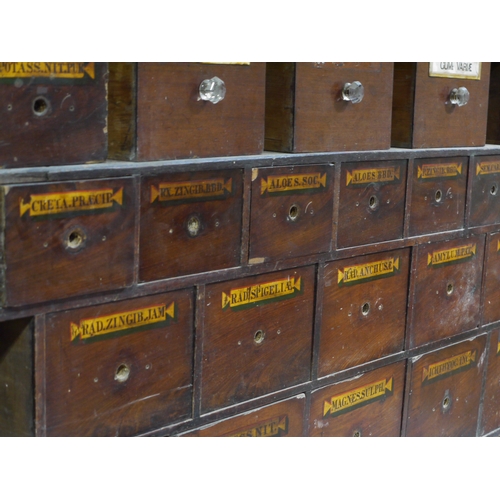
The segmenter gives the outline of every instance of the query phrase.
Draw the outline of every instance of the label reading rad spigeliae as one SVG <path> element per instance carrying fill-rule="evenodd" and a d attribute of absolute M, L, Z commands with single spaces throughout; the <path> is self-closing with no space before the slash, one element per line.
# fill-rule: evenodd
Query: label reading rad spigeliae
<path fill-rule="evenodd" d="M 437 267 L 472 259 L 476 253 L 476 245 L 475 243 L 438 251 L 428 253 L 428 266 Z"/>
<path fill-rule="evenodd" d="M 171 182 L 159 183 L 157 187 L 153 185 L 151 187 L 151 196 L 150 203 L 159 202 L 163 203 L 174 202 L 183 202 L 198 201 L 218 199 L 224 199 L 232 194 L 232 178 L 227 179 L 221 178 L 216 178 L 199 181 L 200 180 L 177 182 Z"/>
<path fill-rule="evenodd" d="M 224 435 L 224 436 L 239 437 L 279 437 L 288 434 L 288 415 L 282 415 L 258 424 L 250 428 L 243 428 Z"/>
<path fill-rule="evenodd" d="M 468 369 L 476 365 L 477 349 L 474 349 L 432 364 L 423 368 L 422 377 L 422 384 L 424 385 L 445 378 L 454 374 Z"/>
<path fill-rule="evenodd" d="M 347 266 L 343 268 L 338 269 L 338 286 L 350 285 L 393 276 L 399 271 L 400 259 L 391 257 L 391 258 L 369 263 L 351 266 Z"/>
<path fill-rule="evenodd" d="M 72 62 L 4 62 L 0 64 L 0 83 L 13 83 L 25 79 L 34 79 L 34 82 L 56 84 L 71 84 L 86 83 L 95 81 L 95 62 L 86 63 Z"/>
<path fill-rule="evenodd" d="M 429 77 L 451 78 L 455 78 L 476 80 L 480 80 L 481 76 L 481 62 L 431 62 L 429 65 Z"/>
<path fill-rule="evenodd" d="M 305 192 L 312 192 L 326 189 L 327 179 L 327 174 L 325 173 L 315 172 L 317 173 L 299 174 L 269 175 L 261 178 L 261 195 L 263 195 L 267 192 L 271 195 L 289 194 Z"/>

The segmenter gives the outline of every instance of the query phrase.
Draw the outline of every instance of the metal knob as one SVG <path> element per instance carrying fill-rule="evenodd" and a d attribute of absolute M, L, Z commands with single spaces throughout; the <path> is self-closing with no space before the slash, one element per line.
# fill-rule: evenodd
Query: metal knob
<path fill-rule="evenodd" d="M 343 100 L 349 101 L 354 104 L 361 102 L 364 96 L 364 87 L 359 81 L 355 81 L 351 83 L 346 83 L 342 91 L 342 96 Z"/>
<path fill-rule="evenodd" d="M 468 103 L 470 95 L 469 91 L 464 87 L 457 88 L 452 89 L 449 97 L 451 104 L 456 105 L 460 107 L 465 105 Z"/>
<path fill-rule="evenodd" d="M 199 88 L 199 99 L 202 100 L 211 102 L 215 104 L 223 100 L 226 94 L 225 82 L 216 76 L 214 78 L 208 79 L 202 81 Z"/>

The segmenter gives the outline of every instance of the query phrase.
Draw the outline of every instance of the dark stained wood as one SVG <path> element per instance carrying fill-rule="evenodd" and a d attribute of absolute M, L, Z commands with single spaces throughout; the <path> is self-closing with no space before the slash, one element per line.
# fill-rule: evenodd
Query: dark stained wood
<path fill-rule="evenodd" d="M 326 263 L 325 268 L 318 376 L 320 377 L 377 359 L 403 350 L 409 274 L 409 249 L 376 254 Z"/>
<path fill-rule="evenodd" d="M 340 191 L 340 205 L 337 235 L 337 247 L 341 248 L 399 239 L 403 237 L 403 230 L 407 165 L 407 161 L 394 161 L 390 162 L 366 162 L 344 163 L 341 168 Z"/>
<path fill-rule="evenodd" d="M 413 259 L 415 271 L 411 277 L 415 284 L 415 295 L 410 299 L 413 310 L 413 320 L 410 332 L 410 348 L 423 345 L 477 327 L 480 321 L 479 312 L 485 236 L 476 236 L 420 245 L 414 249 Z"/>
<path fill-rule="evenodd" d="M 107 63 L 86 63 L 89 73 L 95 72 L 92 78 L 82 70 L 83 78 L 68 80 L 68 79 L 40 77 L 10 79 L 0 78 L 0 168 L 74 164 L 105 161 L 107 153 L 107 86 L 108 72 Z"/>
<path fill-rule="evenodd" d="M 394 63 L 394 79 L 392 109 L 392 118 L 391 145 L 394 147 L 411 147 L 412 143 L 412 136 L 414 112 L 414 102 L 415 82 L 416 64 L 409 62 L 402 62 L 400 63 Z"/>
<path fill-rule="evenodd" d="M 484 352 L 487 336 L 482 336 L 409 360 L 408 376 L 411 377 L 410 389 L 408 393 L 408 415 L 406 425 L 406 436 L 476 436 L 482 379 L 485 365 Z"/>
<path fill-rule="evenodd" d="M 500 281 L 500 233 L 496 232 L 488 236 L 486 246 L 485 266 L 484 275 L 483 310 L 482 323 L 483 325 L 495 322 L 500 320 L 500 289 L 499 285 Z"/>
<path fill-rule="evenodd" d="M 201 410 L 205 413 L 304 382 L 310 379 L 313 316 L 315 284 L 315 266 L 259 275 L 235 281 L 213 284 L 206 287 L 201 384 Z M 245 292 L 251 293 L 257 297 L 245 305 Z"/>
<path fill-rule="evenodd" d="M 148 177 L 143 178 L 141 190 L 140 248 L 139 281 L 150 281 L 165 278 L 234 267 L 240 264 L 242 230 L 243 176 L 242 170 L 218 172 L 200 172 Z"/>
<path fill-rule="evenodd" d="M 500 156 L 484 156 L 474 158 L 471 162 L 470 182 L 472 186 L 471 190 L 469 223 L 469 227 L 481 226 L 491 224 L 500 224 Z"/>
<path fill-rule="evenodd" d="M 486 143 L 490 144 L 500 144 L 500 62 L 491 62 L 489 96 L 488 104 L 487 127 Z"/>
<path fill-rule="evenodd" d="M 480 426 L 479 435 L 484 435 L 489 433 L 500 427 L 500 333 L 496 328 L 491 334 L 490 339 L 485 380 L 482 419 Z"/>
<path fill-rule="evenodd" d="M 332 235 L 333 201 L 333 168 L 326 166 L 312 166 L 310 167 L 297 167 L 254 169 L 252 177 L 252 194 L 250 224 L 250 240 L 249 263 L 254 263 L 326 252 L 330 250 Z"/>

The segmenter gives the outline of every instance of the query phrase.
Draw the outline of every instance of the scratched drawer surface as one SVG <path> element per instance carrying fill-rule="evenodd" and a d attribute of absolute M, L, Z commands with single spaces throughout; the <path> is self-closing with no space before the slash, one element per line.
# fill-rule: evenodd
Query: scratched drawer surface
<path fill-rule="evenodd" d="M 244 401 L 307 381 L 310 377 L 315 279 L 315 267 L 305 267 L 214 284 L 207 286 L 203 300 L 205 309 L 202 344 L 201 401 L 202 413 Z"/>
<path fill-rule="evenodd" d="M 406 184 L 407 160 L 393 161 L 361 162 L 343 163 L 341 168 L 339 213 L 337 235 L 337 247 L 342 248 L 403 238 L 403 228 Z"/>
<path fill-rule="evenodd" d="M 485 325 L 500 320 L 500 309 L 498 306 L 500 303 L 500 289 L 498 285 L 500 278 L 500 232 L 496 232 L 488 235 L 486 241 L 486 249 L 484 274 L 483 309 L 482 324 Z"/>
<path fill-rule="evenodd" d="M 0 63 L 0 167 L 22 167 L 48 165 L 58 165 L 104 161 L 107 153 L 107 91 L 108 69 L 107 63 L 48 63 L 44 62 L 28 63 Z"/>
<path fill-rule="evenodd" d="M 413 236 L 452 230 L 464 228 L 466 189 L 468 166 L 468 157 L 457 157 L 455 158 L 440 158 L 416 159 L 413 166 L 412 177 L 411 202 L 409 209 L 409 236 Z"/>
<path fill-rule="evenodd" d="M 389 436 L 396 437 L 400 435 L 404 387 L 405 360 L 368 372 L 349 380 L 322 388 L 313 392 L 311 398 L 311 407 L 309 421 L 309 436 L 318 437 L 348 437 Z"/>
<path fill-rule="evenodd" d="M 409 274 L 409 249 L 405 249 L 325 263 L 325 268 L 319 350 L 318 376 L 322 377 L 403 350 Z"/>
<path fill-rule="evenodd" d="M 127 287 L 132 285 L 134 254 L 135 200 L 135 182 L 129 178 L 45 184 L 27 184 L 1 188 L 0 198 L 3 206 L 5 220 L 3 249 L 4 279 L 2 284 L 3 306 L 16 306 L 54 300 Z"/>
<path fill-rule="evenodd" d="M 406 436 L 476 436 L 482 381 L 485 363 L 484 354 L 486 342 L 486 334 L 479 337 L 408 360 L 408 375 L 409 381 L 408 406 L 406 424 Z"/>
<path fill-rule="evenodd" d="M 484 393 L 482 418 L 479 435 L 487 434 L 499 428 L 500 428 L 500 333 L 497 328 L 491 332 L 489 344 L 489 352 L 487 362 Z"/>
<path fill-rule="evenodd" d="M 500 157 L 496 156 L 481 157 L 472 158 L 471 170 L 471 179 L 472 185 L 471 192 L 469 222 L 469 226 L 479 226 L 491 224 L 500 224 Z"/>
<path fill-rule="evenodd" d="M 414 293 L 411 304 L 413 319 L 410 334 L 410 347 L 416 347 L 454 335 L 478 327 L 480 321 L 479 312 L 485 236 L 476 236 L 422 245 L 415 247 L 413 256 L 414 262 L 411 280 L 414 280 Z"/>
<path fill-rule="evenodd" d="M 250 225 L 250 262 L 260 262 L 325 252 L 330 250 L 332 235 L 333 201 L 333 168 L 328 166 L 316 166 L 312 167 L 290 167 L 254 169 L 252 173 L 252 191 Z"/>
<path fill-rule="evenodd" d="M 240 262 L 242 223 L 242 170 L 225 170 L 217 172 L 201 172 L 183 173 L 150 177 L 143 179 L 141 191 L 140 252 L 139 280 L 145 281 L 203 272 L 237 266 Z"/>
<path fill-rule="evenodd" d="M 183 290 L 168 293 L 48 315 L 42 342 L 46 354 L 45 395 L 39 402 L 44 405 L 47 435 L 97 435 L 101 436 L 134 435 L 154 429 L 191 416 L 193 328 L 193 290 Z"/>

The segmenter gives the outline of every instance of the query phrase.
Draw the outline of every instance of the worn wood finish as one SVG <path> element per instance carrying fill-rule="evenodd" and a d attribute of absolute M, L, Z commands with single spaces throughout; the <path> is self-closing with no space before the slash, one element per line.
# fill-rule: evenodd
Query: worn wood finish
<path fill-rule="evenodd" d="M 104 161 L 107 154 L 107 82 L 108 74 L 107 63 L 49 63 L 0 63 L 2 66 L 0 76 L 0 168 L 71 164 Z M 23 76 L 10 78 L 5 76 L 5 68 L 16 65 L 18 71 L 22 70 L 20 64 L 24 64 Z M 52 65 L 45 76 L 28 76 L 35 73 L 35 64 L 43 71 L 46 64 Z M 71 76 L 71 78 L 60 78 L 63 73 Z M 67 71 L 70 64 L 75 70 Z M 50 78 L 51 71 L 56 77 Z"/>
<path fill-rule="evenodd" d="M 457 229 L 464 227 L 466 190 L 468 166 L 468 157 L 457 157 L 444 159 L 430 158 L 414 160 L 412 175 L 412 184 L 411 203 L 408 208 L 409 216 L 409 236 L 413 236 Z"/>
<path fill-rule="evenodd" d="M 242 229 L 243 180 L 242 170 L 219 172 L 201 172 L 149 177 L 143 178 L 141 192 L 140 245 L 139 277 L 140 281 L 150 281 L 165 278 L 234 267 L 240 264 Z"/>
<path fill-rule="evenodd" d="M 498 321 L 500 321 L 500 289 L 499 285 L 500 279 L 500 231 L 492 234 L 488 235 L 486 246 L 485 266 L 484 275 L 483 308 L 482 324 L 484 325 Z"/>
<path fill-rule="evenodd" d="M 483 403 L 482 419 L 480 424 L 479 435 L 483 435 L 488 434 L 496 429 L 500 428 L 500 333 L 496 328 L 491 334 L 489 342 L 489 352 L 487 362 Z"/>
<path fill-rule="evenodd" d="M 490 81 L 488 107 L 486 141 L 489 144 L 500 144 L 500 62 L 491 62 L 490 73 Z"/>
<path fill-rule="evenodd" d="M 320 377 L 371 361 L 402 350 L 404 346 L 405 321 L 409 278 L 409 249 L 392 252 L 373 254 L 355 258 L 325 263 L 325 268 L 318 375 Z"/>
<path fill-rule="evenodd" d="M 254 169 L 252 177 L 252 192 L 250 222 L 250 241 L 249 262 L 254 263 L 320 253 L 330 251 L 332 236 L 333 200 L 333 168 L 328 166 L 312 166 L 310 167 L 297 167 Z"/>
<path fill-rule="evenodd" d="M 394 147 L 411 147 L 414 113 L 414 100 L 416 67 L 415 63 L 408 62 L 394 63 L 394 78 L 393 91 L 392 112 L 391 145 Z"/>
<path fill-rule="evenodd" d="M 135 435 L 189 417 L 192 409 L 193 291 L 187 290 L 103 305 L 99 307 L 72 310 L 47 316 L 46 334 L 44 340 L 47 354 L 46 387 L 46 407 L 47 435 L 72 436 L 82 435 L 89 436 Z"/>
<path fill-rule="evenodd" d="M 469 226 L 472 227 L 493 224 L 500 224 L 500 156 L 486 156 L 472 158 L 471 164 L 470 181 L 472 185 L 470 199 L 470 203 Z"/>
<path fill-rule="evenodd" d="M 320 389 L 312 392 L 310 417 L 309 422 L 309 436 L 322 437 L 365 437 L 374 436 L 396 437 L 400 435 L 404 387 L 405 361 L 374 370 L 368 371 L 361 376 Z"/>
<path fill-rule="evenodd" d="M 407 162 L 403 160 L 386 162 L 355 162 L 342 164 L 341 168 L 340 191 L 340 211 L 338 220 L 337 241 L 337 247 L 341 248 L 399 239 L 403 237 L 403 229 L 405 201 Z"/>
<path fill-rule="evenodd" d="M 313 316 L 315 285 L 315 266 L 274 273 L 260 275 L 229 282 L 213 284 L 206 287 L 204 329 L 202 343 L 201 404 L 202 414 L 310 380 Z"/>
<path fill-rule="evenodd" d="M 19 185 L 3 188 L 5 228 L 4 252 L 5 278 L 2 284 L 3 305 L 10 307 L 49 301 L 123 288 L 132 284 L 134 253 L 134 226 L 136 217 L 135 194 L 135 184 L 132 179 L 121 178 L 98 181 Z"/>
<path fill-rule="evenodd" d="M 411 359 L 408 363 L 408 377 L 410 377 L 410 386 L 408 394 L 408 409 L 406 427 L 406 436 L 476 436 L 481 390 L 481 386 L 485 363 L 484 352 L 487 335 L 482 336 Z"/>

